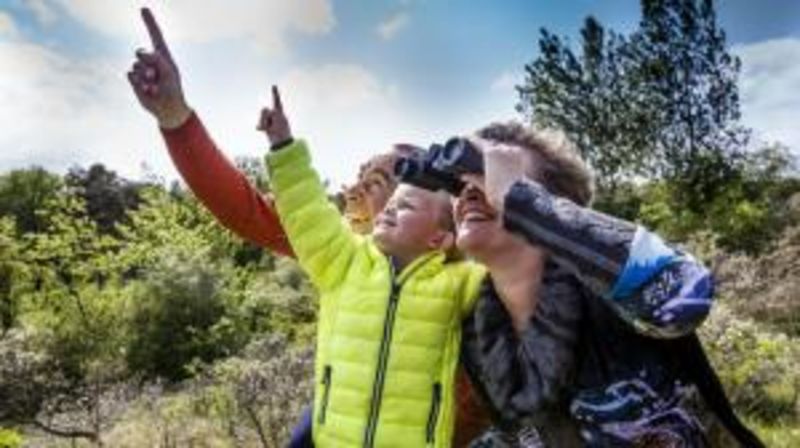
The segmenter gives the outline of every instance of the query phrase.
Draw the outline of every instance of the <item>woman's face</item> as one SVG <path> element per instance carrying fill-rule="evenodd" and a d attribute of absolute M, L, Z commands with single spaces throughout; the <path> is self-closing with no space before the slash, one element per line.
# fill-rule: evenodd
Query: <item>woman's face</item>
<path fill-rule="evenodd" d="M 344 213 L 353 229 L 357 232 L 364 234 L 369 233 L 372 229 L 373 220 L 383 209 L 396 187 L 388 169 L 393 167 L 394 157 L 392 153 L 374 157 L 373 163 L 363 166 L 357 183 L 350 187 L 346 187 L 344 191 L 345 207 Z"/>
<path fill-rule="evenodd" d="M 482 188 L 478 186 L 476 181 L 470 181 L 453 202 L 453 212 L 457 228 L 456 245 L 466 255 L 479 261 L 485 260 L 493 253 L 507 249 L 510 244 L 516 244 L 516 239 L 503 228 L 501 216 L 487 201 Z"/>
<path fill-rule="evenodd" d="M 453 202 L 453 209 L 454 217 L 457 227 L 457 236 L 456 243 L 458 248 L 467 255 L 479 261 L 485 261 L 491 256 L 513 248 L 520 244 L 529 244 L 504 229 L 502 215 L 488 201 L 484 192 L 484 179 L 482 175 L 469 175 L 463 177 L 467 185 Z M 536 172 L 536 158 L 529 152 L 521 150 L 525 154 L 522 158 L 525 166 L 525 172 L 530 176 Z M 479 149 L 494 143 L 475 137 L 471 137 L 471 141 Z"/>
<path fill-rule="evenodd" d="M 363 194 L 366 207 L 370 216 L 375 217 L 382 211 L 392 194 L 395 188 L 395 186 L 390 179 L 390 174 L 381 169 L 374 169 L 366 173 L 362 181 Z"/>

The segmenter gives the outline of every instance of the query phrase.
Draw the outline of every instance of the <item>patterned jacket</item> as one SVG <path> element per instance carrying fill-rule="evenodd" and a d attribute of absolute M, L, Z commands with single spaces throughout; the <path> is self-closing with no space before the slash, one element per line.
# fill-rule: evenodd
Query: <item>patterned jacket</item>
<path fill-rule="evenodd" d="M 474 314 L 465 321 L 462 354 L 464 363 L 494 411 L 499 428 L 512 432 L 535 426 L 547 446 L 706 446 L 704 431 L 689 404 L 695 390 L 671 347 L 672 340 L 692 333 L 708 314 L 712 302 L 713 284 L 709 271 L 689 255 L 667 244 L 644 228 L 581 206 L 551 194 L 536 182 L 517 182 L 505 198 L 504 228 L 525 238 L 529 243 L 548 249 L 549 256 L 535 314 L 527 328 L 518 337 L 490 279 L 485 280 Z"/>

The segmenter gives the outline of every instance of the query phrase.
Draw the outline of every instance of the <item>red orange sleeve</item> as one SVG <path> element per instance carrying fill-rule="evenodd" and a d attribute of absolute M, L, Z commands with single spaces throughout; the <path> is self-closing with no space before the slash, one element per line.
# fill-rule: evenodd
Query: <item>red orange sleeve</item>
<path fill-rule="evenodd" d="M 255 188 L 248 180 L 220 151 L 206 130 L 198 116 L 194 112 L 185 123 L 176 129 L 162 131 L 170 155 L 178 171 L 195 195 L 224 226 L 246 240 L 280 254 L 294 256 L 278 217 L 270 200 Z"/>

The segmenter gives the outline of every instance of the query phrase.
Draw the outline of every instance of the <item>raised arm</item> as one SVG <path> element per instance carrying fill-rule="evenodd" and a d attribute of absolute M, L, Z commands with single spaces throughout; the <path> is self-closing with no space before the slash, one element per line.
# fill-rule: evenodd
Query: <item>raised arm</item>
<path fill-rule="evenodd" d="M 665 338 L 681 336 L 695 329 L 709 313 L 714 291 L 711 273 L 690 255 L 668 245 L 658 236 L 641 226 L 581 206 L 567 199 L 550 194 L 542 185 L 525 177 L 515 166 L 520 166 L 518 150 L 513 148 L 493 148 L 485 152 L 487 197 L 503 212 L 504 226 L 533 244 L 546 248 L 555 261 L 569 270 L 586 286 L 599 296 L 638 331 L 649 336 Z"/>
<path fill-rule="evenodd" d="M 241 237 L 259 246 L 283 255 L 294 256 L 292 249 L 281 225 L 271 200 L 254 187 L 244 174 L 235 167 L 216 146 L 198 117 L 194 114 L 180 127 L 173 130 L 161 129 L 171 157 L 181 175 L 195 195 L 222 225 Z"/>
<path fill-rule="evenodd" d="M 263 108 L 258 128 L 266 132 L 271 145 L 271 151 L 266 159 L 275 200 L 276 208 L 300 264 L 309 275 L 312 282 L 321 290 L 333 288 L 343 279 L 353 259 L 364 245 L 364 238 L 351 230 L 335 205 L 329 200 L 323 185 L 311 164 L 309 152 L 304 142 L 293 139 L 280 99 L 277 88 L 273 87 L 273 109 Z"/>
<path fill-rule="evenodd" d="M 260 193 L 248 180 L 218 149 L 198 117 L 187 104 L 183 92 L 178 68 L 171 54 L 160 29 L 151 12 L 146 7 L 142 11 L 142 18 L 150 36 L 152 51 L 137 50 L 136 59 L 127 77 L 140 104 L 157 119 L 171 157 L 181 175 L 195 195 L 224 226 L 246 240 L 278 253 L 291 256 L 293 253 L 270 200 Z"/>

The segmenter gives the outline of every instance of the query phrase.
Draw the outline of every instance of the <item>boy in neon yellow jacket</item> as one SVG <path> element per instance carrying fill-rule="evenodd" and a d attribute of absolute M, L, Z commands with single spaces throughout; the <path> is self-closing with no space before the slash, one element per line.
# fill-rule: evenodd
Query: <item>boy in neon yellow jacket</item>
<path fill-rule="evenodd" d="M 258 128 L 266 131 L 273 149 L 266 159 L 278 214 L 299 262 L 321 295 L 317 340 L 313 431 L 316 447 L 430 446 L 446 447 L 451 445 L 454 420 L 454 378 L 459 355 L 462 318 L 470 311 L 486 271 L 471 262 L 448 260 L 447 251 L 453 246 L 453 224 L 448 195 L 401 185 L 376 220 L 372 236 L 361 236 L 352 231 L 328 198 L 316 172 L 312 168 L 305 142 L 293 140 L 277 91 L 273 88 L 274 108 L 263 110 Z"/>

